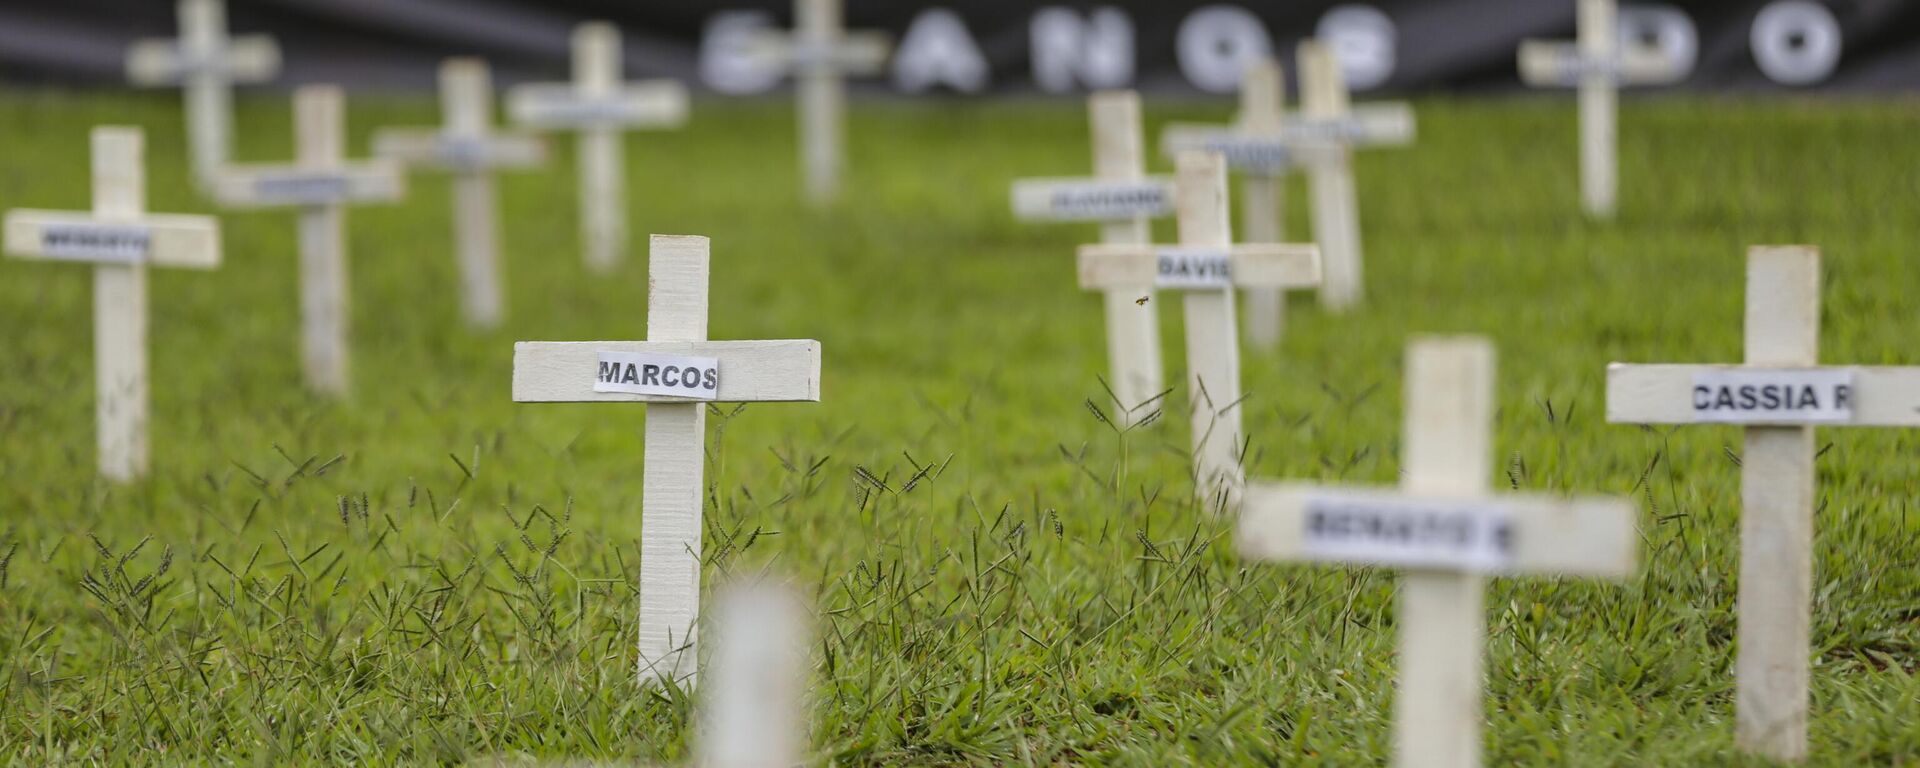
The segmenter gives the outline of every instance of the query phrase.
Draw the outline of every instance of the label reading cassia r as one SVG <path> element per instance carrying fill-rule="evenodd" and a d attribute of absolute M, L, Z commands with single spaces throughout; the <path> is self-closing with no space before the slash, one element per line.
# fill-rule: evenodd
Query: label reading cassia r
<path fill-rule="evenodd" d="M 718 358 L 639 353 L 599 352 L 597 373 L 593 388 L 594 392 L 673 396 L 701 400 L 717 399 L 718 377 Z"/>
<path fill-rule="evenodd" d="M 1306 500 L 1302 548 L 1310 559 L 1419 568 L 1443 568 L 1495 573 L 1507 567 L 1513 559 L 1513 538 L 1509 511 L 1492 504 L 1375 497 L 1358 498 L 1316 494 Z"/>
<path fill-rule="evenodd" d="M 1227 289 L 1232 287 L 1231 261 L 1229 252 L 1222 249 L 1198 248 L 1167 248 L 1157 252 L 1155 287 L 1169 289 Z"/>
<path fill-rule="evenodd" d="M 1694 418 L 1697 422 L 1762 424 L 1846 423 L 1853 419 L 1853 371 L 1846 369 L 1808 370 L 1716 370 L 1696 373 L 1690 395 Z"/>
<path fill-rule="evenodd" d="M 131 264 L 146 261 L 150 253 L 151 233 L 147 227 L 136 225 L 90 223 L 51 223 L 43 226 L 41 233 L 41 251 L 48 258 Z"/>

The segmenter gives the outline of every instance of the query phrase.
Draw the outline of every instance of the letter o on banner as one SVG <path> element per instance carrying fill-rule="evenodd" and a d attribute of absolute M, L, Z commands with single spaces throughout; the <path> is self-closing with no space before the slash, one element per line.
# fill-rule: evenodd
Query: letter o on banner
<path fill-rule="evenodd" d="M 1841 31 L 1837 20 L 1827 7 L 1807 0 L 1780 0 L 1765 7 L 1755 18 L 1750 30 L 1750 46 L 1756 64 L 1769 79 L 1784 85 L 1810 85 L 1827 79 L 1836 68 L 1842 49 Z"/>
<path fill-rule="evenodd" d="M 1684 79 L 1691 74 L 1697 61 L 1699 45 L 1697 27 L 1684 10 L 1671 5 L 1622 6 L 1618 11 L 1619 43 L 1623 50 L 1631 47 L 1650 46 L 1662 53 L 1675 64 L 1678 74 L 1676 79 Z"/>
<path fill-rule="evenodd" d="M 772 30 L 773 15 L 760 11 L 723 11 L 713 15 L 705 25 L 699 55 L 700 78 L 708 87 L 725 94 L 744 94 L 762 92 L 774 88 L 784 76 L 783 69 L 755 56 L 752 50 L 753 39 Z"/>
<path fill-rule="evenodd" d="M 1379 87 L 1392 77 L 1396 64 L 1397 28 L 1389 17 L 1374 6 L 1362 4 L 1346 4 L 1329 9 L 1316 24 L 1315 37 L 1329 45 L 1350 89 L 1358 91 Z"/>
<path fill-rule="evenodd" d="M 1181 71 L 1192 84 L 1203 90 L 1228 94 L 1237 88 L 1247 67 L 1254 61 L 1271 53 L 1271 41 L 1265 26 L 1257 16 L 1242 8 L 1229 5 L 1209 5 L 1194 10 L 1181 24 L 1176 35 L 1176 57 Z"/>

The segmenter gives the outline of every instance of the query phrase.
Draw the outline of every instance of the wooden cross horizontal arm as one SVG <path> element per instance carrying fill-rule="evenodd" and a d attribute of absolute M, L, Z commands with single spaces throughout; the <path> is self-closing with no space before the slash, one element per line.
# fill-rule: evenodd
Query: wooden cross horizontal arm
<path fill-rule="evenodd" d="M 1163 217 L 1174 213 L 1175 187 L 1173 180 L 1167 177 L 1146 177 L 1126 180 L 1093 178 L 1044 178 L 1015 180 L 1012 187 L 1012 206 L 1017 218 L 1034 220 L 1079 221 L 1129 221 L 1139 217 Z"/>
<path fill-rule="evenodd" d="M 1402 566 L 1404 562 L 1388 559 L 1373 561 L 1349 553 L 1337 558 L 1327 556 L 1309 541 L 1308 527 L 1311 509 L 1328 505 L 1379 512 L 1382 520 L 1413 520 L 1425 513 L 1459 514 L 1468 511 L 1504 519 L 1509 537 L 1506 559 L 1483 572 L 1512 574 L 1551 573 L 1625 578 L 1633 572 L 1638 538 L 1635 507 L 1628 500 L 1602 497 L 1568 499 L 1528 494 L 1503 494 L 1497 497 L 1463 498 L 1440 496 L 1410 496 L 1392 489 L 1332 488 L 1290 483 L 1254 483 L 1248 491 L 1236 538 L 1241 554 L 1254 559 L 1319 561 Z"/>
<path fill-rule="evenodd" d="M 1316 244 L 1239 244 L 1215 247 L 1120 244 L 1091 244 L 1081 246 L 1078 252 L 1078 271 L 1080 287 L 1092 290 L 1154 286 L 1172 288 L 1193 287 L 1171 284 L 1160 276 L 1168 259 L 1198 255 L 1225 256 L 1228 280 L 1218 287 L 1265 287 L 1298 288 L 1318 285 L 1321 279 L 1321 253 Z"/>
<path fill-rule="evenodd" d="M 180 41 L 167 39 L 138 40 L 130 47 L 126 60 L 126 75 L 135 85 L 149 86 L 175 85 L 199 72 L 215 69 L 231 82 L 259 82 L 269 80 L 277 74 L 281 63 L 280 49 L 273 38 L 263 35 L 244 35 L 231 38 L 217 53 L 215 60 L 209 61 L 197 55 L 184 52 Z"/>
<path fill-rule="evenodd" d="M 1372 102 L 1350 107 L 1346 114 L 1338 117 L 1318 118 L 1291 112 L 1283 124 L 1282 133 L 1288 139 L 1304 143 L 1319 142 L 1334 142 L 1366 146 L 1412 144 L 1416 135 L 1416 121 L 1413 108 L 1404 102 Z"/>
<path fill-rule="evenodd" d="M 1553 41 L 1525 40 L 1518 49 L 1518 66 L 1523 82 L 1537 86 L 1578 86 L 1590 74 L 1602 74 L 1618 84 L 1655 84 L 1672 82 L 1684 74 L 1677 62 L 1660 50 L 1637 47 L 1619 51 L 1614 59 L 1594 59 L 1583 54 L 1577 43 Z"/>
<path fill-rule="evenodd" d="M 1920 367 L 1835 366 L 1822 368 L 1772 367 L 1735 365 L 1659 364 L 1611 364 L 1607 370 L 1606 419 L 1612 423 L 1675 424 L 1700 422 L 1694 407 L 1695 377 L 1704 372 L 1815 371 L 1851 371 L 1851 419 L 1840 423 L 1851 426 L 1908 427 L 1920 426 Z M 1792 425 L 1827 422 L 1758 419 L 1739 423 L 1762 425 Z"/>
<path fill-rule="evenodd" d="M 142 263 L 159 267 L 210 269 L 220 266 L 221 254 L 218 220 L 211 216 L 172 214 L 148 214 L 129 221 L 102 221 L 90 213 L 25 209 L 7 211 L 4 221 L 5 251 L 20 258 L 101 263 Z"/>
<path fill-rule="evenodd" d="M 752 340 L 744 341 L 657 342 L 651 341 L 552 342 L 520 342 L 515 344 L 512 393 L 514 402 L 615 402 L 670 403 L 706 402 L 682 397 L 594 391 L 601 353 L 648 354 L 718 358 L 720 364 L 717 396 L 710 402 L 817 402 L 820 398 L 821 345 L 815 340 Z"/>
<path fill-rule="evenodd" d="M 399 200 L 405 193 L 404 175 L 395 162 L 377 160 L 362 162 L 343 163 L 330 168 L 310 168 L 293 165 L 239 165 L 226 167 L 212 180 L 211 195 L 224 206 L 245 208 L 254 207 L 333 205 L 359 201 L 388 202 Z"/>
<path fill-rule="evenodd" d="M 680 82 L 662 79 L 623 84 L 615 92 L 604 95 L 583 94 L 573 83 L 544 83 L 517 86 L 509 91 L 507 101 L 509 115 L 514 122 L 536 128 L 621 127 L 675 126 L 685 122 L 689 111 L 688 91 Z"/>
<path fill-rule="evenodd" d="M 542 165 L 546 159 L 546 149 L 543 141 L 537 137 L 514 134 L 493 133 L 477 138 L 450 136 L 436 128 L 392 128 L 376 131 L 373 137 L 373 153 L 378 157 L 396 160 L 408 165 L 434 167 L 452 170 L 466 170 L 490 168 L 521 168 Z"/>

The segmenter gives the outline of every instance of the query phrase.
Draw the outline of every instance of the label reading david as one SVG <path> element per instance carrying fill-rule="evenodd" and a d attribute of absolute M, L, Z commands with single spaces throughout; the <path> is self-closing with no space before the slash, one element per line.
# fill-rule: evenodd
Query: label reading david
<path fill-rule="evenodd" d="M 1130 218 L 1137 216 L 1159 216 L 1172 212 L 1172 203 L 1165 184 L 1152 182 L 1089 182 L 1085 183 L 1065 183 L 1052 187 L 1048 196 L 1049 210 L 1053 216 L 1062 219 L 1087 220 L 1106 220 Z"/>
<path fill-rule="evenodd" d="M 120 263 L 138 263 L 147 260 L 150 250 L 151 238 L 149 229 L 143 226 L 89 223 L 51 223 L 43 226 L 41 234 L 41 251 L 48 258 Z"/>
<path fill-rule="evenodd" d="M 1482 503 L 1392 499 L 1379 497 L 1355 498 L 1321 495 L 1307 498 L 1302 541 L 1303 552 L 1310 559 L 1404 567 L 1457 569 L 1480 572 L 1499 572 L 1512 563 L 1514 542 L 1510 514 L 1503 508 Z"/>
<path fill-rule="evenodd" d="M 598 369 L 593 388 L 594 392 L 673 396 L 701 400 L 717 399 L 718 377 L 718 358 L 639 353 L 599 352 Z"/>
<path fill-rule="evenodd" d="M 1229 253 L 1222 249 L 1168 248 L 1157 252 L 1155 287 L 1167 289 L 1225 289 L 1232 288 L 1231 261 Z"/>
<path fill-rule="evenodd" d="M 1715 370 L 1696 373 L 1690 395 L 1695 422 L 1760 424 L 1848 423 L 1853 419 L 1853 371 L 1846 369 L 1826 370 Z"/>

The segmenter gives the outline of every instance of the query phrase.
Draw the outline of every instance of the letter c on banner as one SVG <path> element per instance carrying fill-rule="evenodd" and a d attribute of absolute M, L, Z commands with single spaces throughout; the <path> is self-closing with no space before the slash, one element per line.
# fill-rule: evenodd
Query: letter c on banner
<path fill-rule="evenodd" d="M 1396 67 L 1397 30 L 1392 20 L 1383 12 L 1369 4 L 1346 4 L 1329 9 L 1320 19 L 1315 28 L 1315 36 L 1328 45 L 1341 68 L 1345 81 L 1353 91 L 1367 90 L 1378 87 L 1390 79 Z"/>
<path fill-rule="evenodd" d="M 1691 75 L 1698 57 L 1699 40 L 1697 27 L 1684 10 L 1671 4 L 1623 6 L 1618 10 L 1619 44 L 1621 49 L 1649 47 L 1659 51 L 1675 64 L 1676 80 L 1683 80 Z"/>
<path fill-rule="evenodd" d="M 1767 6 L 1755 17 L 1750 32 L 1750 46 L 1756 64 L 1769 79 L 1784 85 L 1810 85 L 1827 79 L 1836 67 L 1842 51 L 1841 31 L 1837 20 L 1827 7 L 1807 0 L 1781 0 Z"/>
<path fill-rule="evenodd" d="M 1181 23 L 1176 36 L 1176 57 L 1182 72 L 1191 83 L 1202 90 L 1228 94 L 1237 88 L 1246 69 L 1253 61 L 1268 56 L 1272 48 L 1269 34 L 1259 18 L 1243 8 L 1229 5 L 1208 5 L 1195 10 Z"/>

